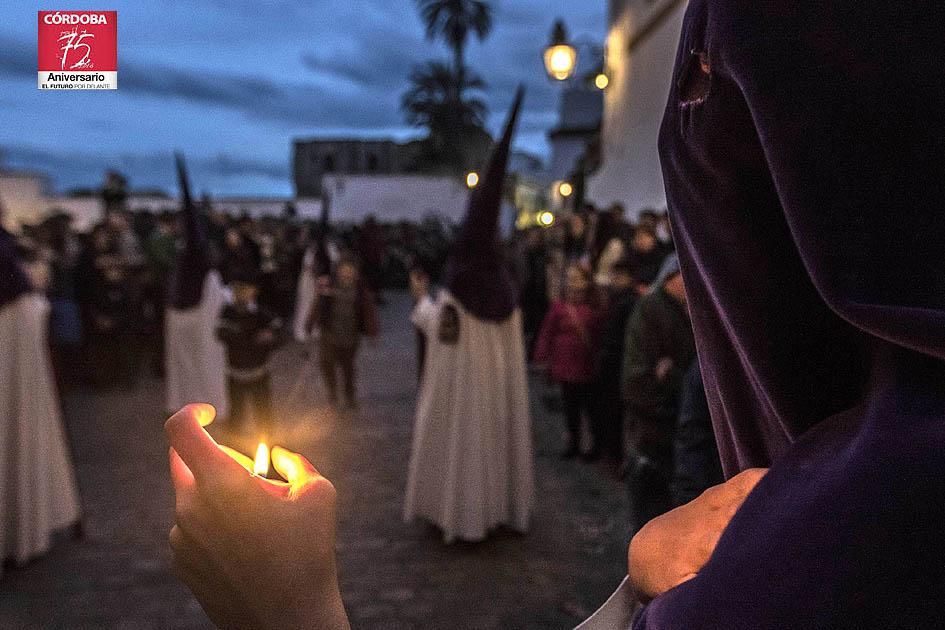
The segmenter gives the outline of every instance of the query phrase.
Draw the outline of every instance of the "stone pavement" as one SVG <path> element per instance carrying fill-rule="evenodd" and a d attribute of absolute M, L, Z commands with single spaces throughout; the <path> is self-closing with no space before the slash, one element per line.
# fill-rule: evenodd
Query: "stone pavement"
<path fill-rule="evenodd" d="M 376 346 L 366 345 L 360 359 L 362 410 L 354 417 L 338 417 L 320 403 L 315 372 L 298 347 L 286 347 L 276 356 L 275 398 L 282 422 L 274 441 L 306 454 L 338 488 L 340 519 L 338 551 L 343 593 L 353 628 L 412 629 L 571 628 L 606 599 L 625 574 L 626 492 L 601 468 L 557 459 L 561 443 L 561 418 L 543 408 L 540 398 L 547 386 L 538 379 L 532 381 L 536 467 L 536 505 L 531 532 L 525 536 L 501 532 L 483 543 L 444 545 L 435 528 L 423 523 L 403 524 L 401 514 L 410 441 L 416 375 L 413 334 L 407 322 L 409 303 L 405 296 L 394 296 L 384 310 L 384 336 Z M 172 494 L 167 474 L 162 382 L 143 377 L 135 389 L 72 393 L 66 396 L 65 413 L 86 514 L 86 539 L 79 541 L 64 539 L 44 558 L 0 577 L 0 628 L 125 629 L 131 630 L 212 628 L 190 593 L 169 574 L 167 536 L 172 517 Z M 256 439 L 252 428 L 239 435 L 222 424 L 210 429 L 220 441 L 252 453 Z"/>

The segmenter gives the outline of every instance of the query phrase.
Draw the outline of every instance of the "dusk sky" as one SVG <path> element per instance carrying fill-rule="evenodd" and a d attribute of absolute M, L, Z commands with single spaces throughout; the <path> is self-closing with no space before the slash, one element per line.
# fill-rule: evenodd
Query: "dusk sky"
<path fill-rule="evenodd" d="M 0 29 L 0 153 L 0 167 L 47 172 L 55 190 L 98 186 L 107 167 L 127 173 L 132 188 L 157 187 L 173 191 L 172 150 L 184 150 L 190 161 L 196 188 L 214 194 L 291 195 L 290 150 L 292 138 L 318 135 L 408 138 L 423 134 L 406 126 L 399 105 L 412 66 L 430 59 L 448 59 L 448 49 L 427 39 L 413 0 L 319 0 L 307 1 L 206 0 L 114 1 L 106 2 L 64 2 L 57 5 L 16 3 L 6 7 Z M 606 0 L 493 0 L 495 27 L 486 43 L 471 43 L 467 63 L 486 80 L 490 131 L 497 131 L 518 82 L 526 83 L 528 92 L 516 147 L 548 159 L 547 131 L 555 125 L 558 88 L 547 80 L 540 58 L 556 16 L 564 18 L 572 36 L 589 36 L 602 43 L 606 18 Z M 119 11 L 119 66 L 117 91 L 39 91 L 36 86 L 36 10 L 41 9 L 113 9 Z"/>

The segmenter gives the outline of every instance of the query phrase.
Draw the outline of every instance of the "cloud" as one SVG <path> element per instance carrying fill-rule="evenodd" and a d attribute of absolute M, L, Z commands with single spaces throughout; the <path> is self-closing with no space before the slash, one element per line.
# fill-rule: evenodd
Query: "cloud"
<path fill-rule="evenodd" d="M 173 157 L 171 151 L 163 152 L 122 153 L 116 156 L 84 151 L 63 151 L 25 145 L 13 145 L 0 148 L 4 161 L 12 166 L 55 175 L 58 183 L 64 189 L 81 186 L 85 187 L 97 185 L 106 170 L 117 170 L 130 175 L 132 187 L 161 187 L 169 190 L 173 188 L 175 180 Z M 226 191 L 215 184 L 245 178 L 288 183 L 290 175 L 288 164 L 253 160 L 225 153 L 209 156 L 187 156 L 188 166 L 198 189 L 203 190 Z"/>
<path fill-rule="evenodd" d="M 141 95 L 171 100 L 177 99 L 213 107 L 223 107 L 241 111 L 247 118 L 279 122 L 293 126 L 336 127 L 359 127 L 370 128 L 399 125 L 399 113 L 382 85 L 363 85 L 353 90 L 326 81 L 324 87 L 312 83 L 292 82 L 278 83 L 267 77 L 198 69 L 136 63 L 122 59 L 119 71 L 119 90 L 121 94 Z M 0 74 L 33 82 L 36 73 L 35 58 L 23 42 L 0 36 L 0 49 L 9 51 L 0 58 Z"/>
<path fill-rule="evenodd" d="M 194 171 L 211 189 L 257 185 L 268 191 L 290 188 L 289 147 L 292 136 L 340 135 L 403 138 L 418 133 L 406 126 L 399 105 L 412 67 L 427 60 L 449 58 L 444 45 L 426 40 L 414 0 L 322 0 L 312 3 L 278 0 L 261 4 L 254 0 L 194 0 L 161 4 L 114 0 L 121 17 L 119 91 L 108 94 L 51 94 L 35 90 L 35 16 L 0 26 L 0 80 L 10 87 L 0 98 L 0 111 L 13 122 L 0 131 L 0 144 L 7 145 L 8 160 L 52 173 L 62 186 L 97 184 L 105 167 L 127 171 L 135 185 L 174 185 L 167 155 L 176 143 L 197 142 L 204 155 L 194 155 Z M 539 154 L 547 152 L 546 132 L 556 124 L 559 88 L 545 77 L 541 54 L 556 15 L 566 18 L 570 33 L 602 38 L 606 2 L 576 3 L 571 0 L 493 0 L 496 11 L 494 31 L 485 43 L 470 43 L 467 62 L 488 82 L 484 95 L 491 108 L 489 129 L 498 131 L 518 83 L 526 83 L 527 94 L 516 146 Z M 51 134 L 45 126 L 55 120 L 69 125 L 68 135 Z M 65 101 L 78 103 L 67 115 L 62 108 Z"/>

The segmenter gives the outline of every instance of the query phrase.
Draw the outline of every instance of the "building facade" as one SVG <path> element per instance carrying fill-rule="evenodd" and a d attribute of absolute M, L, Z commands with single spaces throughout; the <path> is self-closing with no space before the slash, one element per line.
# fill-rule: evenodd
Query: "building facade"
<path fill-rule="evenodd" d="M 470 193 L 463 178 L 432 175 L 405 174 L 395 175 L 350 175 L 334 173 L 325 175 L 322 184 L 325 197 L 329 205 L 331 222 L 353 224 L 360 223 L 370 216 L 383 223 L 405 221 L 420 221 L 431 216 L 449 223 L 457 223 L 464 217 Z"/>
<path fill-rule="evenodd" d="M 323 180 L 326 175 L 391 175 L 403 173 L 410 161 L 411 145 L 397 143 L 391 140 L 319 139 L 302 139 L 293 141 L 293 175 L 296 194 L 301 197 L 321 197 L 323 192 L 322 187 Z"/>
<path fill-rule="evenodd" d="M 568 180 L 579 166 L 579 162 L 585 155 L 589 147 L 596 143 L 600 132 L 603 107 L 603 92 L 587 83 L 586 77 L 567 85 L 561 92 L 559 103 L 559 120 L 557 126 L 548 133 L 551 149 L 551 159 L 549 174 L 554 181 Z"/>
<path fill-rule="evenodd" d="M 35 223 L 40 221 L 47 208 L 46 202 L 48 186 L 48 179 L 43 175 L 38 173 L 23 171 L 0 170 L 0 206 L 3 210 L 2 222 L 4 227 L 10 230 L 15 230 L 22 224 Z"/>
<path fill-rule="evenodd" d="M 610 0 L 609 25 L 607 40 L 606 69 L 610 82 L 605 92 L 600 151 L 600 167 L 588 180 L 587 197 L 597 205 L 606 206 L 619 201 L 624 207 L 632 218 L 645 208 L 663 209 L 666 202 L 657 144 L 659 130 L 667 100 L 683 16 L 687 4 L 686 0 Z"/>

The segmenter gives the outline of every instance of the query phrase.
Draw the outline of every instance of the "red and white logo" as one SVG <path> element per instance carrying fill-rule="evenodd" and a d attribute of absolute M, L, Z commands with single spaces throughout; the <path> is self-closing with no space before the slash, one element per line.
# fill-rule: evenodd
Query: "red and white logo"
<path fill-rule="evenodd" d="M 117 11 L 38 11 L 38 89 L 117 89 Z"/>

